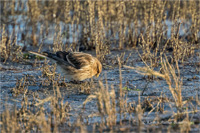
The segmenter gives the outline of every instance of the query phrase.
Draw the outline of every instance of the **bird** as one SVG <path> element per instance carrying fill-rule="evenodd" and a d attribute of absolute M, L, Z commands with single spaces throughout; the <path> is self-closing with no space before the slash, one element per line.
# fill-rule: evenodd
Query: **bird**
<path fill-rule="evenodd" d="M 82 81 L 86 79 L 92 78 L 94 76 L 99 77 L 99 76 L 102 71 L 102 65 L 100 61 L 95 57 L 94 58 L 91 54 L 80 52 L 74 52 L 58 51 L 55 53 L 53 53 L 45 51 L 40 54 L 40 53 L 29 51 L 29 53 L 43 57 L 44 57 L 51 60 L 52 61 L 57 64 L 57 68 L 59 73 L 60 73 L 68 79 L 66 80 L 73 81 Z"/>

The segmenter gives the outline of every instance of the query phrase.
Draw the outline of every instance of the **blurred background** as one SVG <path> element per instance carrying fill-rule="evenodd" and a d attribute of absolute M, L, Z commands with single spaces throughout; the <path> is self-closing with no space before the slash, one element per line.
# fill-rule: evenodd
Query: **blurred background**
<path fill-rule="evenodd" d="M 1 1 L 1 53 L 3 47 L 20 46 L 24 50 L 50 50 L 54 52 L 60 50 L 84 51 L 85 50 L 94 50 L 98 58 L 103 61 L 104 59 L 104 55 L 108 54 L 110 50 L 117 49 L 134 48 L 141 45 L 145 42 L 145 47 L 156 48 L 156 47 L 160 48 L 168 42 L 167 46 L 172 44 L 166 39 L 180 38 L 185 41 L 193 44 L 199 42 L 200 32 L 199 34 L 200 24 L 200 1 L 182 1 L 178 0 L 174 1 L 108 1 L 101 1 L 85 0 L 77 1 L 41 0 L 10 0 L 8 1 Z"/>

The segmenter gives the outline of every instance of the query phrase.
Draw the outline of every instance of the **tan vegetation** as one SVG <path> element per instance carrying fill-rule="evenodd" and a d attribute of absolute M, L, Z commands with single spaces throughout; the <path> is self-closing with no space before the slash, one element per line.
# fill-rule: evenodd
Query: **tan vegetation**
<path fill-rule="evenodd" d="M 22 79 L 18 79 L 15 87 L 12 88 L 12 94 L 13 98 L 20 96 L 21 100 L 15 103 L 21 102 L 21 106 L 8 109 L 6 103 L 0 119 L 0 129 L 2 133 L 7 132 L 86 132 L 91 128 L 93 132 L 98 131 L 120 131 L 124 132 L 133 131 L 162 131 L 166 132 L 174 131 L 187 132 L 191 131 L 193 126 L 199 128 L 199 120 L 193 119 L 190 115 L 194 115 L 200 112 L 199 108 L 200 104 L 198 95 L 194 96 L 190 99 L 185 100 L 182 94 L 183 79 L 179 67 L 179 63 L 184 63 L 187 59 L 200 55 L 195 51 L 199 51 L 200 41 L 200 1 L 160 1 L 95 1 L 91 0 L 81 1 L 74 1 L 42 0 L 38 1 L 34 0 L 21 1 L 12 0 L 8 1 L 1 1 L 1 29 L 0 52 L 1 64 L 12 62 L 31 65 L 34 67 L 43 65 L 40 69 L 42 73 L 39 78 L 41 80 L 32 80 L 31 75 L 25 75 Z M 93 51 L 101 62 L 105 70 L 110 70 L 117 69 L 119 74 L 119 84 L 115 85 L 110 85 L 106 76 L 96 83 L 91 81 L 88 86 L 82 86 L 80 91 L 77 89 L 79 94 L 90 94 L 84 101 L 74 122 L 70 120 L 73 116 L 70 111 L 73 110 L 70 104 L 64 100 L 64 96 L 61 91 L 62 87 L 70 88 L 70 86 L 61 76 L 56 73 L 56 66 L 49 64 L 41 58 L 37 57 L 33 57 L 26 52 L 31 49 L 40 52 L 44 50 L 48 50 L 55 52 L 59 50 L 82 51 Z M 152 98 L 148 96 L 142 99 L 144 89 L 141 95 L 138 91 L 138 101 L 128 101 L 127 94 L 128 88 L 123 87 L 122 78 L 123 80 L 122 71 L 124 68 L 132 69 L 142 75 L 148 76 L 148 79 L 154 80 L 163 79 L 166 83 L 172 97 L 164 97 L 164 94 Z M 33 85 L 47 88 L 54 92 L 46 97 L 41 98 L 34 93 L 29 93 L 28 87 Z M 138 53 L 139 59 L 145 66 L 134 67 L 134 61 L 131 66 L 131 56 Z M 86 117 L 84 113 L 91 109 L 85 108 L 91 102 L 96 103 L 97 112 L 91 114 Z M 173 109 L 171 117 L 160 118 L 159 113 L 163 114 L 170 112 L 164 108 L 165 103 Z M 153 122 L 149 124 L 145 123 L 145 115 L 149 116 L 153 112 L 157 112 Z M 89 123 L 89 118 L 99 117 L 101 122 Z M 137 53 L 131 52 L 127 57 L 123 51 L 137 49 Z M 110 58 L 113 51 L 120 51 L 121 55 L 117 55 L 112 59 Z M 195 65 L 196 70 L 194 71 L 199 72 L 200 61 L 197 61 Z M 191 104 L 193 100 L 197 105 Z M 188 107 L 190 105 L 194 107 L 192 109 Z M 161 127 L 165 128 L 156 128 L 156 126 Z"/>

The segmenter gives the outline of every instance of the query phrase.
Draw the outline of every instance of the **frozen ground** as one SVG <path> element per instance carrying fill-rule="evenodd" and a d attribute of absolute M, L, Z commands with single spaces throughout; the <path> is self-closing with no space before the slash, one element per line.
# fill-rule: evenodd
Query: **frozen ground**
<path fill-rule="evenodd" d="M 27 95 L 31 102 L 32 95 L 38 95 L 40 99 L 44 99 L 50 97 L 54 94 L 52 87 L 48 86 L 42 86 L 41 83 L 46 78 L 38 78 L 42 75 L 41 71 L 42 69 L 40 66 L 36 67 L 29 65 L 25 65 L 22 63 L 1 63 L 0 70 L 1 79 L 0 84 L 1 84 L 0 103 L 0 110 L 2 113 L 5 109 L 5 105 L 12 110 L 14 106 L 20 107 L 23 95 L 21 94 L 13 97 L 12 89 L 16 87 L 16 82 L 27 75 L 29 79 L 30 83 L 28 86 L 28 90 Z M 160 113 L 153 111 L 150 114 L 149 111 L 145 112 L 143 116 L 143 122 L 148 125 L 153 123 L 158 114 L 161 120 L 167 119 L 172 116 L 176 111 L 173 98 L 170 91 L 169 92 L 168 86 L 164 80 L 160 78 L 157 78 L 153 80 L 150 80 L 146 77 L 137 73 L 133 70 L 122 68 L 122 80 L 123 88 L 125 88 L 128 103 L 138 103 L 138 97 L 140 94 L 141 102 L 146 98 L 156 101 L 156 97 L 161 97 L 169 99 L 163 104 L 164 112 Z M 100 80 L 106 85 L 106 78 L 109 86 L 113 85 L 116 92 L 118 94 L 119 84 L 119 71 L 118 67 L 108 67 L 111 66 L 115 66 L 112 64 L 105 64 L 107 65 L 98 79 L 94 78 L 92 80 L 88 80 L 83 83 L 79 84 L 67 83 L 66 86 L 60 87 L 61 94 L 64 99 L 64 103 L 68 102 L 70 106 L 70 111 L 71 115 L 70 120 L 73 123 L 76 119 L 80 113 L 84 116 L 89 116 L 98 112 L 96 101 L 94 100 L 86 104 L 86 105 L 83 111 L 83 102 L 85 101 L 89 94 L 93 94 L 99 89 L 98 80 Z M 179 64 L 180 71 L 183 84 L 182 87 L 182 93 L 183 101 L 189 101 L 187 106 L 189 111 L 195 109 L 200 111 L 200 104 L 196 100 L 196 99 L 200 100 L 200 87 L 199 60 L 200 60 L 199 56 L 194 56 L 194 57 L 184 62 Z M 139 59 L 138 55 L 133 53 L 131 57 L 130 57 L 127 65 L 134 66 L 145 66 Z M 130 52 L 135 53 L 137 52 L 133 50 L 131 51 L 125 50 L 127 51 L 111 51 L 111 56 L 108 57 L 111 59 L 115 59 L 118 54 L 125 52 L 125 58 Z M 89 123 L 92 123 L 101 121 L 100 117 L 93 117 L 89 119 Z M 193 119 L 200 119 L 199 113 L 193 115 Z M 50 106 L 48 102 L 43 105 L 48 111 Z M 156 106 L 156 102 L 152 105 Z M 30 81 L 35 81 L 34 84 Z M 128 115 L 127 119 L 131 117 Z M 198 130 L 195 127 L 194 130 Z M 196 54 L 198 55 L 198 51 Z"/>

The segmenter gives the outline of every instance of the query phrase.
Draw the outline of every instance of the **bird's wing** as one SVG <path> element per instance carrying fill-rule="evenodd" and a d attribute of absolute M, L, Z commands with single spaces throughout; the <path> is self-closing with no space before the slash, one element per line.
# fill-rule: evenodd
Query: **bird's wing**
<path fill-rule="evenodd" d="M 93 62 L 93 57 L 89 54 L 84 53 L 80 52 L 71 52 L 59 51 L 55 53 L 57 54 L 55 54 L 48 52 L 44 52 L 41 54 L 35 52 L 29 51 L 29 53 L 30 53 L 44 57 L 47 57 L 56 61 L 57 63 L 71 66 L 77 69 L 80 69 L 86 66 L 91 65 L 92 60 Z"/>
<path fill-rule="evenodd" d="M 66 55 L 66 59 L 68 63 L 75 67 L 75 68 L 80 69 L 83 67 L 90 65 L 93 59 L 92 59 L 93 57 L 89 54 L 79 52 L 76 52 L 72 53 L 68 53 L 70 54 Z"/>

